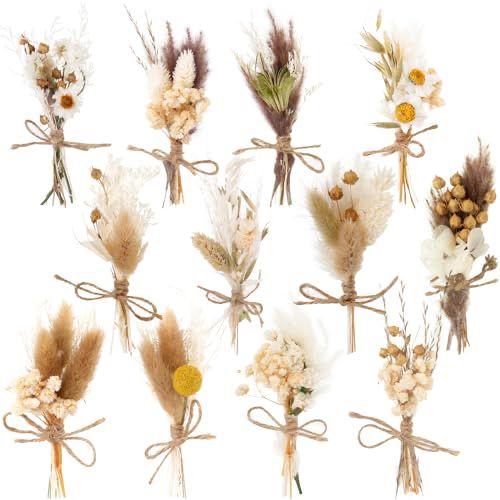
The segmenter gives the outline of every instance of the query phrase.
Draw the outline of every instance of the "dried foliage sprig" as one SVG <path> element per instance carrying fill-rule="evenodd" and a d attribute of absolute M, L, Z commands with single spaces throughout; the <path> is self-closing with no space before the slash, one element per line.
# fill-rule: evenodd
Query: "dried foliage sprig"
<path fill-rule="evenodd" d="M 198 400 L 192 398 L 200 390 L 202 382 L 203 361 L 194 344 L 196 340 L 190 332 L 184 332 L 179 327 L 174 313 L 170 310 L 165 313 L 155 336 L 146 337 L 143 341 L 140 350 L 144 368 L 152 388 L 161 406 L 169 416 L 171 421 L 170 427 L 171 441 L 164 443 L 155 443 L 147 448 L 145 454 L 147 459 L 155 459 L 164 455 L 150 480 L 150 484 L 167 458 L 171 457 L 171 472 L 170 491 L 171 495 L 186 497 L 186 489 L 181 445 L 190 440 L 206 440 L 216 438 L 210 434 L 193 435 L 202 418 L 201 406 Z"/>
<path fill-rule="evenodd" d="M 444 104 L 440 94 L 442 86 L 442 82 L 435 70 L 425 64 L 425 60 L 418 52 L 420 48 L 405 45 L 385 31 L 380 32 L 381 24 L 381 16 L 379 12 L 376 25 L 376 35 L 364 30 L 361 34 L 364 48 L 374 55 L 376 59 L 369 63 L 376 68 L 383 80 L 385 88 L 384 111 L 388 121 L 373 123 L 378 127 L 392 129 L 396 129 L 394 143 L 384 148 L 364 152 L 365 156 L 379 153 L 384 155 L 399 154 L 399 201 L 406 203 L 408 198 L 414 207 L 415 200 L 410 183 L 408 171 L 408 157 L 419 158 L 425 156 L 425 148 L 415 137 L 427 131 L 437 128 L 436 124 L 413 133 L 414 128 L 421 127 L 425 121 L 429 111 Z"/>
<path fill-rule="evenodd" d="M 263 406 L 254 406 L 247 411 L 248 421 L 261 428 L 278 432 L 283 441 L 283 466 L 282 470 L 284 493 L 292 497 L 293 482 L 301 495 L 302 491 L 298 467 L 297 437 L 302 437 L 321 442 L 327 441 L 326 437 L 327 425 L 322 419 L 314 419 L 299 424 L 299 417 L 310 405 L 326 376 L 330 361 L 326 361 L 324 345 L 320 338 L 313 337 L 312 326 L 305 318 L 297 316 L 291 317 L 276 315 L 277 329 L 266 332 L 266 340 L 259 349 L 250 365 L 245 370 L 246 376 L 252 378 L 259 397 L 281 406 L 284 413 L 284 424 Z M 249 385 L 243 384 L 237 388 L 236 395 L 243 396 L 249 394 Z M 262 391 L 274 393 L 276 400 L 268 398 Z"/>
<path fill-rule="evenodd" d="M 361 166 L 357 173 L 352 170 L 346 171 L 340 179 L 337 171 L 324 189 L 310 189 L 308 195 L 308 208 L 320 236 L 319 256 L 325 269 L 342 282 L 343 295 L 337 298 L 309 283 L 305 283 L 300 286 L 300 292 L 306 300 L 295 302 L 299 305 L 320 304 L 337 304 L 348 307 L 348 353 L 356 351 L 354 311 L 356 307 L 382 314 L 382 310 L 370 305 L 385 294 L 395 284 L 396 278 L 385 288 L 372 295 L 358 295 L 356 291 L 356 275 L 361 269 L 364 252 L 368 246 L 373 244 L 384 231 L 392 211 L 392 197 L 389 192 L 393 184 L 393 177 L 389 170 L 381 169 L 370 175 L 366 173 L 367 169 Z"/>
<path fill-rule="evenodd" d="M 261 242 L 267 233 L 267 226 L 263 229 L 259 228 L 258 205 L 239 188 L 240 170 L 246 160 L 234 160 L 228 165 L 224 187 L 219 187 L 214 183 L 210 184 L 207 195 L 207 206 L 211 221 L 214 238 L 201 233 L 195 234 L 192 239 L 194 247 L 198 249 L 207 262 L 217 271 L 222 274 L 231 287 L 230 295 L 202 287 L 198 287 L 206 292 L 206 297 L 211 303 L 228 305 L 227 313 L 231 334 L 231 345 L 238 352 L 238 328 L 241 321 L 246 320 L 250 321 L 252 316 L 257 316 L 262 325 L 261 314 L 263 310 L 263 305 L 248 298 L 260 286 L 260 275 L 256 278 L 251 277 L 256 265 Z"/>
<path fill-rule="evenodd" d="M 404 287 L 402 284 L 400 293 L 401 309 L 401 327 L 389 325 L 386 315 L 386 328 L 387 346 L 380 349 L 380 356 L 385 359 L 384 366 L 379 374 L 379 379 L 383 381 L 387 394 L 395 403 L 393 413 L 401 417 L 400 431 L 379 419 L 351 412 L 350 417 L 371 422 L 361 427 L 358 433 L 359 444 L 366 448 L 376 448 L 393 439 L 401 441 L 401 451 L 397 479 L 397 491 L 401 485 L 405 494 L 411 493 L 420 494 L 422 487 L 422 481 L 415 449 L 432 452 L 443 452 L 458 456 L 458 451 L 442 447 L 434 442 L 413 434 L 413 418 L 419 403 L 427 398 L 427 392 L 432 388 L 434 371 L 438 355 L 441 327 L 441 317 L 437 318 L 433 327 L 428 321 L 427 307 L 424 305 L 423 320 L 423 339 L 417 344 L 417 336 L 409 333 L 409 327 L 405 315 Z M 388 435 L 378 442 L 367 444 L 362 438 L 362 432 L 368 428 L 378 430 Z"/>
<path fill-rule="evenodd" d="M 140 191 L 144 184 L 156 174 L 156 170 L 141 168 L 130 169 L 122 165 L 119 160 L 111 158 L 105 171 L 96 168 L 92 169 L 91 176 L 95 183 L 93 187 L 94 198 L 91 203 L 93 208 L 90 214 L 91 225 L 87 228 L 87 240 L 81 243 L 104 260 L 111 263 L 114 285 L 112 290 L 104 289 L 90 282 L 81 282 L 76 284 L 57 275 L 55 278 L 74 287 L 76 295 L 83 300 L 94 300 L 113 298 L 116 302 L 115 322 L 119 331 L 121 344 L 125 352 L 130 352 L 133 348 L 130 326 L 130 313 L 142 321 L 151 321 L 157 318 L 161 319 L 156 307 L 152 302 L 142 297 L 129 294 L 129 281 L 142 259 L 147 248 L 146 233 L 153 216 L 152 209 L 140 200 Z"/>
<path fill-rule="evenodd" d="M 70 306 L 63 304 L 51 322 L 48 329 L 40 328 L 36 334 L 33 350 L 33 367 L 28 374 L 18 379 L 10 388 L 16 392 L 16 400 L 11 413 L 6 414 L 3 419 L 4 426 L 11 432 L 34 436 L 29 438 L 15 440 L 20 443 L 49 442 L 52 448 L 52 458 L 48 492 L 49 498 L 65 496 L 65 487 L 63 473 L 63 449 L 74 459 L 83 466 L 90 467 L 94 465 L 96 460 L 96 451 L 92 442 L 79 435 L 83 432 L 103 423 L 105 419 L 100 419 L 87 426 L 69 432 L 65 430 L 65 418 L 76 413 L 78 402 L 82 400 L 94 375 L 100 355 L 103 339 L 103 332 L 99 329 L 91 327 L 77 330 Z M 70 446 L 71 441 L 78 441 L 86 444 L 91 452 L 92 459 L 86 462 Z M 10 415 L 21 417 L 28 426 L 26 430 L 11 426 L 8 422 Z"/>
<path fill-rule="evenodd" d="M 488 220 L 488 208 L 496 199 L 496 193 L 493 187 L 494 172 L 490 162 L 489 149 L 480 143 L 478 156 L 466 158 L 462 173 L 456 172 L 450 179 L 449 188 L 444 179 L 438 176 L 434 178 L 428 204 L 431 214 L 431 224 L 433 228 L 433 237 L 422 244 L 422 261 L 432 275 L 431 284 L 434 290 L 427 295 L 441 294 L 441 307 L 450 322 L 450 329 L 447 348 L 451 347 L 452 339 L 456 336 L 458 353 L 460 353 L 469 345 L 467 323 L 467 309 L 469 302 L 470 289 L 494 283 L 498 280 L 481 281 L 485 275 L 497 267 L 496 257 L 487 254 L 481 271 L 471 278 L 474 262 L 487 253 L 488 246 L 485 242 L 482 227 Z"/>
<path fill-rule="evenodd" d="M 86 12 L 82 12 L 82 26 L 81 33 L 59 39 L 59 33 L 52 33 L 44 41 L 36 42 L 23 35 L 19 37 L 19 53 L 25 70 L 24 74 L 28 83 L 34 90 L 42 106 L 42 113 L 39 120 L 40 125 L 31 120 L 25 120 L 25 128 L 36 140 L 32 142 L 11 145 L 15 149 L 37 145 L 50 145 L 53 151 L 52 168 L 52 186 L 41 204 L 45 204 L 49 199 L 56 200 L 62 205 L 66 206 L 68 202 L 73 202 L 73 190 L 69 175 L 64 149 L 70 148 L 86 151 L 91 149 L 111 146 L 106 143 L 82 143 L 65 140 L 64 129 L 66 121 L 74 116 L 81 109 L 82 97 L 91 73 L 89 43 L 85 32 Z"/>
<path fill-rule="evenodd" d="M 168 193 L 171 204 L 179 204 L 184 200 L 180 168 L 183 167 L 193 174 L 216 175 L 219 169 L 216 162 L 209 160 L 190 162 L 183 158 L 183 145 L 189 143 L 192 135 L 196 130 L 209 104 L 204 88 L 208 70 L 207 50 L 202 32 L 194 37 L 188 27 L 183 42 L 176 45 L 170 23 L 166 22 L 167 38 L 165 44 L 159 47 L 154 34 L 152 21 L 146 16 L 146 33 L 142 32 L 137 21 L 127 9 L 128 17 L 132 23 L 144 49 L 145 59 L 136 55 L 137 61 L 146 72 L 149 84 L 151 102 L 147 108 L 147 116 L 152 128 L 165 131 L 170 141 L 170 153 L 157 149 L 149 151 L 129 145 L 129 150 L 145 152 L 163 163 L 167 175 L 164 204 Z M 201 164 L 208 165 L 208 169 L 200 168 Z"/>
<path fill-rule="evenodd" d="M 274 169 L 275 179 L 271 201 L 277 193 L 280 204 L 292 204 L 291 187 L 291 171 L 296 159 L 300 161 L 312 171 L 319 173 L 325 169 L 322 159 L 318 156 L 304 151 L 303 149 L 318 148 L 319 145 L 298 147 L 290 145 L 292 129 L 297 117 L 302 92 L 304 77 L 303 61 L 295 35 L 293 23 L 289 21 L 288 30 L 280 26 L 271 12 L 267 11 L 272 25 L 266 41 L 262 40 L 253 28 L 247 32 L 252 44 L 252 54 L 248 59 L 238 56 L 239 66 L 256 101 L 269 124 L 277 136 L 275 144 L 258 139 L 252 139 L 253 147 L 238 149 L 235 154 L 253 150 L 269 149 L 277 151 Z"/>

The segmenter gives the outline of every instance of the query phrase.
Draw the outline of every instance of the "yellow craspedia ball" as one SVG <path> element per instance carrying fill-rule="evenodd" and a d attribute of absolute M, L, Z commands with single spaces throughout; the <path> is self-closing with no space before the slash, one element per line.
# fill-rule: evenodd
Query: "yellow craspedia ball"
<path fill-rule="evenodd" d="M 182 365 L 175 370 L 172 381 L 174 390 L 180 395 L 186 397 L 192 396 L 200 390 L 202 383 L 202 375 L 200 371 L 197 367 L 190 365 Z"/>

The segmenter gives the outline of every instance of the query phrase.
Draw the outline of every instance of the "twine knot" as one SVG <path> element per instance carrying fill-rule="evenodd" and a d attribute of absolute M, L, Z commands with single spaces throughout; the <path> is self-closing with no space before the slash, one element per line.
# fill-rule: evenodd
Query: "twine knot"
<path fill-rule="evenodd" d="M 123 300 L 127 298 L 128 297 L 129 287 L 129 283 L 127 279 L 123 279 L 121 280 L 115 279 L 114 282 L 114 297 L 118 300 Z"/>
<path fill-rule="evenodd" d="M 42 434 L 46 441 L 48 441 L 52 443 L 56 443 L 60 442 L 64 439 L 65 435 L 64 424 L 62 423 L 52 424 L 48 425 L 44 432 Z"/>
<path fill-rule="evenodd" d="M 50 130 L 50 134 L 49 134 L 51 141 L 53 145 L 60 145 L 65 142 L 63 141 L 65 140 L 64 131 L 61 129 L 58 129 L 54 128 Z"/>
<path fill-rule="evenodd" d="M 411 418 L 403 418 L 400 425 L 401 435 L 403 440 L 407 439 L 412 435 L 413 431 L 413 423 Z"/>

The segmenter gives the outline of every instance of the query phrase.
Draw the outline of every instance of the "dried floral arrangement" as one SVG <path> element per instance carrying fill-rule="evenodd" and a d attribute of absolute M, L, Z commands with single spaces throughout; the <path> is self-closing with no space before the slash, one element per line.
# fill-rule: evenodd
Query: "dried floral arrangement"
<path fill-rule="evenodd" d="M 74 287 L 75 293 L 80 299 L 89 301 L 112 298 L 116 301 L 115 323 L 119 331 L 121 343 L 125 352 L 131 352 L 134 346 L 131 338 L 130 323 L 130 314 L 142 321 L 151 321 L 156 318 L 161 319 L 156 306 L 145 298 L 129 294 L 129 281 L 143 258 L 147 246 L 146 233 L 153 216 L 152 209 L 140 200 L 140 192 L 145 183 L 156 174 L 155 170 L 143 168 L 129 168 L 122 165 L 118 159 L 111 158 L 105 170 L 93 168 L 90 175 L 94 181 L 92 208 L 89 219 L 91 223 L 87 229 L 87 240 L 81 243 L 104 260 L 111 262 L 114 285 L 112 290 L 104 289 L 90 282 L 81 282 L 76 284 L 56 274 L 55 278 Z"/>
<path fill-rule="evenodd" d="M 65 431 L 66 418 L 75 414 L 79 403 L 83 398 L 93 377 L 100 355 L 104 332 L 94 327 L 77 328 L 72 310 L 69 305 L 63 304 L 56 315 L 51 319 L 49 328 L 38 328 L 33 348 L 33 367 L 26 375 L 16 380 L 10 389 L 16 392 L 16 400 L 11 413 L 7 413 L 3 418 L 4 425 L 9 431 L 31 437 L 16 439 L 16 443 L 30 443 L 47 442 L 51 444 L 52 456 L 48 490 L 48 498 L 65 496 L 66 491 L 63 474 L 63 449 L 67 452 L 72 458 L 85 467 L 92 467 L 96 461 L 96 450 L 91 441 L 80 434 L 104 422 L 103 418 L 77 430 Z M 91 459 L 85 462 L 69 444 L 76 441 L 86 444 L 91 454 Z M 9 425 L 8 418 L 18 416 L 29 426 L 26 430 Z"/>
<path fill-rule="evenodd" d="M 160 404 L 170 418 L 170 430 L 171 438 L 169 442 L 152 444 L 145 451 L 145 457 L 152 460 L 164 455 L 150 480 L 150 484 L 167 458 L 171 456 L 171 466 L 170 495 L 186 497 L 186 490 L 182 450 L 182 445 L 188 440 L 207 440 L 216 438 L 210 434 L 193 435 L 200 423 L 202 416 L 201 404 L 194 397 L 200 389 L 202 384 L 204 367 L 203 351 L 196 331 L 182 331 L 173 312 L 168 310 L 164 315 L 155 335 L 146 337 L 141 344 L 140 351 L 145 371 L 154 392 Z"/>
<path fill-rule="evenodd" d="M 471 289 L 494 283 L 498 280 L 482 281 L 486 274 L 497 267 L 496 257 L 486 255 L 481 271 L 471 277 L 475 261 L 486 254 L 488 246 L 485 242 L 482 228 L 488 221 L 488 208 L 496 199 L 496 193 L 493 187 L 494 174 L 490 161 L 489 149 L 480 143 L 478 156 L 466 158 L 462 173 L 457 172 L 451 176 L 449 187 L 444 179 L 438 176 L 434 178 L 428 203 L 431 214 L 431 224 L 433 228 L 433 237 L 422 244 L 422 261 L 432 275 L 431 284 L 434 290 L 426 295 L 441 294 L 441 308 L 450 322 L 450 328 L 447 346 L 449 350 L 454 336 L 457 341 L 457 348 L 459 354 L 469 345 L 467 323 L 467 310 Z"/>
<path fill-rule="evenodd" d="M 294 302 L 299 305 L 322 304 L 337 304 L 347 307 L 348 315 L 348 353 L 356 351 L 355 326 L 355 308 L 360 308 L 383 314 L 383 310 L 369 305 L 383 296 L 396 283 L 397 277 L 384 289 L 373 295 L 358 295 L 356 289 L 356 277 L 362 266 L 363 255 L 367 247 L 375 243 L 385 229 L 392 210 L 393 201 L 390 191 L 393 185 L 393 177 L 389 169 L 379 169 L 372 173 L 368 173 L 369 165 L 359 163 L 355 170 L 346 170 L 341 178 L 340 168 L 333 169 L 329 179 L 322 189 L 311 188 L 307 197 L 307 206 L 320 237 L 318 250 L 320 259 L 324 268 L 342 283 L 343 294 L 337 298 L 309 283 L 305 283 L 300 286 L 300 293 L 306 300 Z"/>
<path fill-rule="evenodd" d="M 399 440 L 401 444 L 401 451 L 397 479 L 397 493 L 401 484 L 405 494 L 411 493 L 420 494 L 422 487 L 422 483 L 416 451 L 445 452 L 456 456 L 460 452 L 450 449 L 441 447 L 437 443 L 413 434 L 413 420 L 419 403 L 427 398 L 427 393 L 433 386 L 433 374 L 438 356 L 441 328 L 441 319 L 438 315 L 434 325 L 429 324 L 427 306 L 424 306 L 423 317 L 423 340 L 418 343 L 417 334 L 413 335 L 408 330 L 408 322 L 405 316 L 404 285 L 401 285 L 400 299 L 401 303 L 400 321 L 401 327 L 389 325 L 386 315 L 386 329 L 387 346 L 380 349 L 380 355 L 385 361 L 378 378 L 383 382 L 388 397 L 396 403 L 392 410 L 394 415 L 401 416 L 400 431 L 379 419 L 351 412 L 350 417 L 371 422 L 361 427 L 358 433 L 359 444 L 365 448 L 376 448 L 391 440 Z M 373 444 L 366 444 L 361 437 L 364 429 L 375 429 L 387 434 L 385 438 Z"/>
<path fill-rule="evenodd" d="M 215 175 L 218 171 L 217 162 L 206 160 L 190 162 L 183 157 L 183 146 L 189 143 L 200 122 L 209 104 L 204 88 L 209 69 L 205 42 L 201 32 L 193 38 L 190 28 L 186 29 L 185 39 L 179 44 L 175 43 L 170 22 L 166 22 L 167 40 L 162 46 L 158 46 L 151 21 L 146 15 L 146 33 L 142 32 L 132 14 L 127 10 L 128 15 L 143 46 L 145 59 L 134 53 L 137 61 L 146 72 L 150 91 L 150 102 L 147 108 L 147 117 L 151 127 L 164 132 L 170 140 L 170 152 L 166 153 L 160 149 L 149 151 L 129 145 L 130 150 L 143 152 L 163 162 L 166 173 L 166 187 L 164 204 L 168 193 L 171 204 L 179 204 L 184 200 L 181 175 L 181 166 L 193 174 Z M 201 168 L 202 163 L 210 167 L 206 170 Z"/>
<path fill-rule="evenodd" d="M 211 183 L 208 187 L 206 199 L 213 232 L 213 237 L 197 232 L 192 239 L 193 245 L 216 271 L 223 275 L 231 288 L 231 294 L 227 295 L 201 286 L 199 288 L 206 292 L 206 297 L 211 303 L 229 305 L 224 317 L 228 317 L 231 334 L 231 344 L 238 353 L 238 333 L 239 325 L 244 319 L 251 321 L 251 316 L 256 316 L 262 325 L 263 306 L 258 302 L 249 300 L 249 296 L 260 286 L 260 274 L 256 279 L 252 277 L 259 253 L 260 245 L 267 233 L 267 226 L 260 229 L 258 217 L 258 204 L 239 188 L 241 168 L 247 160 L 235 159 L 227 166 L 224 186 L 220 187 L 215 183 Z"/>
<path fill-rule="evenodd" d="M 244 152 L 254 150 L 271 149 L 277 151 L 274 169 L 275 179 L 271 200 L 278 194 L 279 204 L 292 203 L 291 186 L 291 172 L 296 159 L 315 173 L 321 173 L 324 169 L 324 163 L 320 157 L 304 150 L 321 147 L 316 145 L 298 147 L 291 144 L 291 135 L 293 126 L 296 121 L 303 88 L 304 76 L 304 67 L 298 43 L 295 36 L 293 24 L 290 20 L 287 30 L 279 25 L 272 13 L 267 11 L 272 25 L 266 40 L 262 40 L 253 27 L 247 32 L 252 45 L 252 54 L 247 58 L 238 55 L 239 66 L 254 97 L 267 121 L 277 136 L 275 144 L 256 138 L 251 139 L 252 147 L 239 149 L 233 154 L 240 154 Z"/>
<path fill-rule="evenodd" d="M 83 143 L 65 140 L 64 126 L 80 109 L 82 102 L 82 95 L 88 83 L 91 72 L 89 45 L 86 33 L 87 18 L 85 10 L 81 14 L 81 26 L 79 32 L 66 37 L 59 37 L 59 30 L 56 25 L 43 41 L 36 42 L 24 35 L 20 35 L 17 52 L 23 61 L 24 77 L 33 89 L 43 109 L 39 119 L 40 125 L 31 120 L 25 120 L 25 128 L 36 140 L 32 142 L 11 145 L 15 149 L 37 145 L 51 146 L 53 151 L 52 168 L 52 186 L 41 204 L 45 204 L 49 199 L 56 200 L 62 205 L 66 206 L 68 202 L 73 202 L 73 190 L 69 175 L 65 152 L 66 147 L 85 151 L 111 145 L 103 143 Z"/>
<path fill-rule="evenodd" d="M 396 129 L 394 143 L 384 148 L 365 152 L 365 156 L 379 153 L 384 155 L 399 154 L 399 201 L 406 203 L 408 198 L 415 207 L 415 198 L 412 192 L 408 170 L 408 157 L 419 158 L 425 156 L 425 148 L 415 137 L 427 131 L 435 129 L 437 125 L 430 126 L 415 132 L 414 129 L 423 126 L 429 112 L 445 103 L 440 96 L 442 83 L 435 69 L 427 65 L 424 57 L 419 51 L 418 43 L 405 44 L 399 39 L 385 31 L 381 32 L 381 17 L 380 12 L 376 24 L 376 34 L 365 31 L 361 34 L 364 43 L 363 48 L 374 54 L 377 59 L 369 62 L 381 75 L 385 88 L 383 111 L 387 121 L 373 123 L 378 128 Z"/>
<path fill-rule="evenodd" d="M 325 342 L 317 336 L 312 336 L 312 326 L 303 316 L 286 317 L 281 315 L 276 315 L 276 328 L 265 333 L 266 340 L 257 351 L 252 364 L 245 369 L 246 376 L 252 378 L 259 397 L 280 406 L 284 412 L 284 424 L 265 408 L 261 406 L 252 407 L 247 411 L 248 421 L 261 428 L 278 432 L 281 440 L 280 447 L 284 450 L 282 470 L 284 493 L 292 497 L 293 482 L 301 495 L 302 491 L 298 465 L 297 437 L 302 437 L 322 442 L 326 440 L 327 423 L 320 419 L 310 420 L 299 425 L 299 417 L 305 411 L 310 409 L 311 405 L 327 375 L 329 363 L 325 356 Z M 241 384 L 235 392 L 240 396 L 251 395 L 248 384 Z M 274 393 L 274 398 L 269 398 L 263 394 L 263 390 Z"/>

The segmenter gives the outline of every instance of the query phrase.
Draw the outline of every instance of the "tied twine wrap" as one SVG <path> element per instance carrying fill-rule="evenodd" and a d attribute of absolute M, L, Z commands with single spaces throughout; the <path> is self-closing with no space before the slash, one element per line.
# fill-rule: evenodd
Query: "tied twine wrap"
<path fill-rule="evenodd" d="M 282 155 L 283 159 L 284 175 L 277 182 L 273 191 L 273 198 L 279 183 L 281 184 L 282 194 L 280 202 L 283 202 L 283 192 L 286 184 L 288 204 L 291 204 L 290 181 L 290 175 L 291 165 L 289 165 L 289 157 L 297 159 L 306 167 L 316 173 L 322 173 L 325 167 L 322 159 L 317 155 L 302 151 L 306 149 L 319 148 L 320 144 L 307 146 L 291 146 L 291 138 L 288 134 L 283 136 L 277 136 L 276 143 L 271 143 L 258 138 L 252 138 L 250 142 L 254 145 L 253 146 L 239 149 L 233 152 L 234 156 L 245 152 L 257 150 L 271 149 L 276 151 L 278 155 Z M 317 162 L 319 166 L 313 165 L 310 160 Z"/>
<path fill-rule="evenodd" d="M 406 133 L 400 127 L 395 133 L 395 139 L 394 143 L 381 149 L 365 151 L 362 156 L 369 156 L 375 154 L 381 154 L 385 156 L 397 153 L 399 154 L 400 177 L 399 184 L 399 201 L 406 203 L 407 192 L 413 207 L 415 207 L 407 170 L 407 160 L 408 156 L 415 158 L 422 158 L 425 154 L 425 149 L 422 143 L 413 139 L 418 135 L 431 130 L 438 128 L 438 125 L 432 125 L 413 134 L 411 126 Z M 412 144 L 418 148 L 415 152 L 411 148 Z"/>
<path fill-rule="evenodd" d="M 170 425 L 170 430 L 172 439 L 165 443 L 155 443 L 149 446 L 145 451 L 145 457 L 150 460 L 156 459 L 158 456 L 164 455 L 161 461 L 155 470 L 148 483 L 151 484 L 162 466 L 168 457 L 177 449 L 180 454 L 180 468 L 183 496 L 185 496 L 185 489 L 181 447 L 186 441 L 193 440 L 208 440 L 215 439 L 215 436 L 211 434 L 205 434 L 193 435 L 201 420 L 202 416 L 202 412 L 201 405 L 198 400 L 192 400 L 189 407 L 188 419 L 185 425 L 181 424 Z M 196 420 L 194 416 L 195 408 L 197 412 Z"/>
<path fill-rule="evenodd" d="M 47 427 L 43 427 L 34 421 L 26 415 L 20 415 L 28 425 L 34 429 L 19 429 L 8 424 L 8 417 L 13 414 L 8 413 L 3 416 L 3 424 L 6 429 L 12 432 L 20 434 L 28 434 L 36 437 L 25 439 L 16 439 L 15 443 L 27 443 L 48 442 L 54 444 L 60 444 L 68 453 L 72 458 L 85 467 L 92 467 L 96 461 L 96 450 L 92 442 L 88 439 L 77 435 L 103 423 L 106 419 L 102 418 L 86 426 L 70 432 L 65 432 L 63 423 L 57 425 L 48 423 Z M 87 462 L 78 456 L 73 449 L 69 446 L 68 441 L 79 441 L 85 443 L 90 448 L 92 459 Z"/>
<path fill-rule="evenodd" d="M 128 295 L 128 288 L 129 284 L 127 280 L 117 280 L 115 277 L 114 287 L 112 291 L 107 290 L 96 285 L 90 282 L 81 282 L 76 284 L 56 274 L 54 278 L 59 281 L 66 283 L 74 287 L 74 290 L 77 297 L 83 300 L 90 301 L 108 298 L 113 298 L 118 301 L 121 305 L 138 319 L 142 321 L 151 321 L 154 319 L 162 319 L 162 317 L 158 312 L 157 307 L 150 301 L 142 297 Z M 140 314 L 142 310 L 147 314 Z M 82 292 L 86 294 L 82 296 Z"/>

